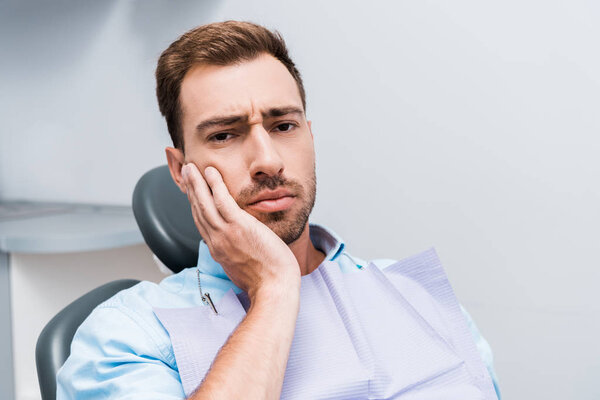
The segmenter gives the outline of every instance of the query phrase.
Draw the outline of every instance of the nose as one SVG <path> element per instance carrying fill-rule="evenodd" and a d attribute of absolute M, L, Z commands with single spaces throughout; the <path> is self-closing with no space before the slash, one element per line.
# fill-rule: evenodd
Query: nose
<path fill-rule="evenodd" d="M 282 174 L 284 169 L 284 164 L 282 159 L 269 132 L 268 133 L 260 123 L 252 127 L 248 138 L 250 142 L 248 152 L 250 166 L 249 171 L 252 178 L 258 180 Z"/>

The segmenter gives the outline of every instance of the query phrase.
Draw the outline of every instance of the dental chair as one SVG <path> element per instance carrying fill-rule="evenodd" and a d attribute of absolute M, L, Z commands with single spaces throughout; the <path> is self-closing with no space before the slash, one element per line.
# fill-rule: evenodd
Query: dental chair
<path fill-rule="evenodd" d="M 198 256 L 198 245 L 201 238 L 195 225 L 186 195 L 182 193 L 172 180 L 168 167 L 164 165 L 146 172 L 139 180 L 134 190 L 132 205 L 135 218 L 145 241 L 157 258 L 174 273 L 196 265 Z M 39 336 L 36 347 L 36 364 L 42 400 L 56 400 L 56 374 L 69 355 L 71 342 L 77 329 L 95 307 L 117 293 L 138 283 L 140 281 L 127 279 L 110 282 L 91 291 L 72 302 L 49 321 Z"/>

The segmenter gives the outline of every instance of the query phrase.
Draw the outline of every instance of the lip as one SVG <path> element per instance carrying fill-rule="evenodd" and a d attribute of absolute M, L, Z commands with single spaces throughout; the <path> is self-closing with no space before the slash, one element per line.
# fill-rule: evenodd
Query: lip
<path fill-rule="evenodd" d="M 249 203 L 249 207 L 262 212 L 272 212 L 284 210 L 290 207 L 294 201 L 295 197 L 288 190 L 282 189 L 276 189 L 278 190 L 262 192 L 259 196 L 255 197 L 251 203 Z"/>
<path fill-rule="evenodd" d="M 292 192 L 282 188 L 280 189 L 264 191 L 254 198 L 252 200 L 248 205 L 252 205 L 265 200 L 273 200 L 278 199 L 284 197 L 293 197 Z"/>

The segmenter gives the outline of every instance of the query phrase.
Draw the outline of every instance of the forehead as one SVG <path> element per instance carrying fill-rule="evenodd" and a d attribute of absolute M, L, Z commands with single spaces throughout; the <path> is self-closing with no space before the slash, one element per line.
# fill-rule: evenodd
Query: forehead
<path fill-rule="evenodd" d="M 265 54 L 254 59 L 237 64 L 225 66 L 205 65 L 192 68 L 183 79 L 180 95 L 183 117 L 184 132 L 192 125 L 203 119 L 209 118 L 216 115 L 239 114 L 254 115 L 273 107 L 292 106 L 302 107 L 302 103 L 296 82 L 284 65 L 272 56 Z"/>

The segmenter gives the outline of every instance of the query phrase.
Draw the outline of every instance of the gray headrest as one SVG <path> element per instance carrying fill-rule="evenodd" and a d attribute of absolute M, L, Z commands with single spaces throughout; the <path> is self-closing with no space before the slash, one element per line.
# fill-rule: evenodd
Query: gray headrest
<path fill-rule="evenodd" d="M 188 200 L 186 195 L 182 193 L 172 179 L 168 167 L 164 165 L 153 169 L 144 174 L 139 180 L 134 190 L 132 205 L 136 221 L 147 244 L 155 255 L 170 269 L 176 273 L 186 268 L 196 266 L 198 255 L 198 247 L 201 237 L 195 225 Z"/>

